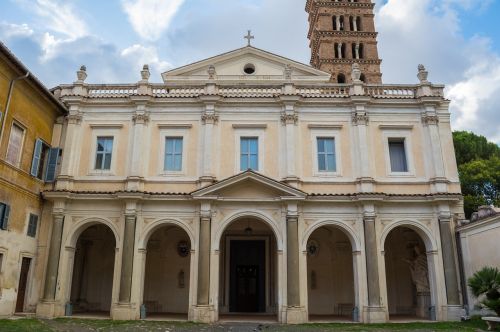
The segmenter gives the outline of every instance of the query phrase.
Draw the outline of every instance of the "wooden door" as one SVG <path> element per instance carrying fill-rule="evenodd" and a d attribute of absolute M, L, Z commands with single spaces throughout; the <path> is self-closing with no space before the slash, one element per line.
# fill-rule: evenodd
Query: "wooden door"
<path fill-rule="evenodd" d="M 24 310 L 24 306 L 27 284 L 28 276 L 30 267 L 31 259 L 32 258 L 27 258 L 23 257 L 22 260 L 21 270 L 20 275 L 19 281 L 17 298 L 16 305 L 16 312 L 23 312 Z"/>
<path fill-rule="evenodd" d="M 236 267 L 236 291 L 237 293 L 236 312 L 248 313 L 249 312 L 259 312 L 259 266 L 240 266 L 242 265 Z"/>

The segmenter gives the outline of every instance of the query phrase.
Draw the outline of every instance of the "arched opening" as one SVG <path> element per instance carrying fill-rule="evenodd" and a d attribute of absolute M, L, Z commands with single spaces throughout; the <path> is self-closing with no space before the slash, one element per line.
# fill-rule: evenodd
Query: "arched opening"
<path fill-rule="evenodd" d="M 332 18 L 333 30 L 336 31 L 337 31 L 337 16 L 334 15 Z"/>
<path fill-rule="evenodd" d="M 337 83 L 341 84 L 345 84 L 346 82 L 346 78 L 344 74 L 343 73 L 339 73 L 337 76 Z"/>
<path fill-rule="evenodd" d="M 103 224 L 96 224 L 89 227 L 82 232 L 78 238 L 76 245 L 74 258 L 70 300 L 73 315 L 104 315 L 109 316 L 111 308 L 114 270 L 116 242 L 114 234 L 109 227 Z"/>
<path fill-rule="evenodd" d="M 366 83 L 366 79 L 365 74 L 361 74 L 360 76 L 360 80 L 364 83 Z"/>
<path fill-rule="evenodd" d="M 187 320 L 189 308 L 190 281 L 191 249 L 191 242 L 187 233 L 180 227 L 173 225 L 164 225 L 154 231 L 147 242 L 145 272 L 144 281 L 143 304 L 145 308 L 147 318 L 173 318 Z"/>
<path fill-rule="evenodd" d="M 356 17 L 356 26 L 357 30 L 355 31 L 363 31 L 362 28 L 362 21 L 361 17 L 357 16 L 359 17 Z"/>
<path fill-rule="evenodd" d="M 428 261 L 425 244 L 419 234 L 412 229 L 404 226 L 399 226 L 392 230 L 386 238 L 384 247 L 385 255 L 387 295 L 390 319 L 431 319 L 433 315 L 432 312 L 431 292 Z"/>
<path fill-rule="evenodd" d="M 337 227 L 331 226 L 323 226 L 314 231 L 308 239 L 307 248 L 308 304 L 309 321 L 319 321 L 358 320 L 356 311 L 354 277 L 354 264 L 352 244 L 347 236 L 342 230 Z"/>
<path fill-rule="evenodd" d="M 344 16 L 340 16 L 339 19 L 339 29 L 337 30 L 341 31 L 344 31 L 345 29 L 345 23 Z"/>
<path fill-rule="evenodd" d="M 219 302 L 219 310 L 222 319 L 237 315 L 253 315 L 266 316 L 272 320 L 276 319 L 278 309 L 277 242 L 275 234 L 269 225 L 255 217 L 242 217 L 231 223 L 225 230 L 220 239 Z"/>

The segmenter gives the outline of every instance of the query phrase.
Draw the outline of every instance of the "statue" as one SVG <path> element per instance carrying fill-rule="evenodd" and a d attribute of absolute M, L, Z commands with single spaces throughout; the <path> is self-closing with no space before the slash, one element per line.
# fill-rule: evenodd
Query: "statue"
<path fill-rule="evenodd" d="M 428 80 L 428 72 L 425 67 L 424 65 L 420 64 L 418 67 L 418 72 L 417 76 L 421 84 L 425 84 L 429 83 Z"/>
<path fill-rule="evenodd" d="M 428 275 L 427 257 L 425 253 L 422 253 L 420 248 L 417 246 L 415 246 L 414 249 L 416 255 L 415 259 L 411 260 L 405 260 L 408 264 L 411 272 L 412 280 L 417 289 L 417 293 L 428 293 L 430 290 Z"/>
<path fill-rule="evenodd" d="M 141 77 L 144 82 L 147 82 L 149 80 L 150 76 L 150 74 L 149 65 L 145 64 L 143 67 L 143 70 L 141 72 Z"/>
<path fill-rule="evenodd" d="M 357 83 L 361 82 L 361 71 L 360 67 L 358 63 L 355 63 L 352 65 L 352 69 L 351 76 L 353 82 Z"/>

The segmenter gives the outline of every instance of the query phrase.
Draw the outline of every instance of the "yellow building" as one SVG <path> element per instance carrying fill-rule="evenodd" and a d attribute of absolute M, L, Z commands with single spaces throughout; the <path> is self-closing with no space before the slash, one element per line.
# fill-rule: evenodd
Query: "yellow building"
<path fill-rule="evenodd" d="M 43 204 L 40 193 L 45 183 L 53 180 L 60 152 L 58 148 L 61 135 L 61 121 L 66 109 L 40 82 L 1 42 L 0 45 L 0 175 L 0 316 L 8 316 L 16 312 L 33 311 L 38 299 L 38 287 L 34 276 L 39 265 L 36 260 L 37 252 L 44 249 L 37 246 L 39 221 L 43 211 Z"/>

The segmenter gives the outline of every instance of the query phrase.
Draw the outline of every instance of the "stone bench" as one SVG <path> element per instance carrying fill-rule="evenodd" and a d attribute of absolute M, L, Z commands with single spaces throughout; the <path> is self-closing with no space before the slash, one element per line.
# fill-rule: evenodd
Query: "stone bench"
<path fill-rule="evenodd" d="M 482 319 L 484 322 L 485 320 L 488 325 L 488 331 L 493 331 L 497 328 L 496 327 L 500 322 L 500 317 L 483 317 Z"/>

